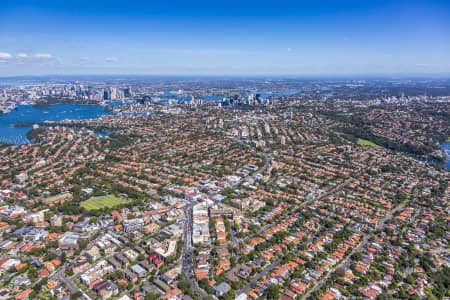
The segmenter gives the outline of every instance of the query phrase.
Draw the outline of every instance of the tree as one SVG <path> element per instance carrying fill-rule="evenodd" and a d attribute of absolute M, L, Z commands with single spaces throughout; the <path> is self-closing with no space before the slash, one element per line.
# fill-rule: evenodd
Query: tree
<path fill-rule="evenodd" d="M 414 277 L 411 275 L 413 274 L 409 274 L 406 278 L 406 282 L 410 284 L 413 284 L 414 282 Z"/>
<path fill-rule="evenodd" d="M 209 294 L 213 294 L 213 291 L 210 285 L 209 284 L 208 279 L 204 278 L 199 281 L 199 286 L 203 289 Z"/>
<path fill-rule="evenodd" d="M 182 291 L 184 292 L 182 293 L 186 293 L 186 292 L 190 287 L 191 289 L 191 282 L 187 280 L 180 280 L 177 285 L 178 288 Z"/>
<path fill-rule="evenodd" d="M 160 295 L 157 293 L 150 293 L 146 295 L 145 300 L 156 300 L 160 298 Z"/>
<path fill-rule="evenodd" d="M 140 253 L 137 258 L 138 261 L 142 261 L 145 260 L 145 255 L 141 253 Z"/>
<path fill-rule="evenodd" d="M 272 284 L 274 285 L 270 285 L 267 291 L 267 298 L 270 299 L 278 299 L 280 296 L 280 286 L 278 285 Z"/>
<path fill-rule="evenodd" d="M 345 274 L 345 272 L 344 268 L 339 268 L 334 272 L 333 277 L 335 278 L 339 278 L 344 276 Z"/>
<path fill-rule="evenodd" d="M 83 250 L 87 247 L 88 243 L 87 241 L 80 241 L 79 244 L 79 249 L 82 250 Z"/>
<path fill-rule="evenodd" d="M 38 274 L 37 269 L 33 266 L 34 267 L 30 267 L 28 271 L 28 277 L 32 282 L 36 279 Z"/>
<path fill-rule="evenodd" d="M 360 261 L 362 258 L 362 254 L 361 252 L 357 252 L 352 255 L 352 259 L 355 261 Z"/>

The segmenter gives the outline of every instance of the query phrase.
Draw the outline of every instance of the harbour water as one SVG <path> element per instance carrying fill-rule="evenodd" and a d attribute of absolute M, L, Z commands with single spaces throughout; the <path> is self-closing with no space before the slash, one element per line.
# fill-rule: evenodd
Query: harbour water
<path fill-rule="evenodd" d="M 450 142 L 447 142 L 442 144 L 441 143 L 441 147 L 445 152 L 447 156 L 447 160 L 445 164 L 444 165 L 448 170 L 450 167 Z"/>
<path fill-rule="evenodd" d="M 57 121 L 67 119 L 78 120 L 83 119 L 95 118 L 112 113 L 108 111 L 105 111 L 103 106 L 97 105 L 84 105 L 62 104 L 56 104 L 49 108 L 36 108 L 29 105 L 20 105 L 14 110 L 6 114 L 0 114 L 0 142 L 12 144 L 22 144 L 30 142 L 26 135 L 31 128 L 30 126 L 22 127 L 15 127 L 14 124 L 18 122 L 30 122 Z"/>

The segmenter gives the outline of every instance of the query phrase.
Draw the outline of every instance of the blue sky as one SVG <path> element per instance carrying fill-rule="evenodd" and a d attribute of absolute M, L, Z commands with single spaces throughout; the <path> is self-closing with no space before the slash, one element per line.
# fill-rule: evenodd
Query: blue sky
<path fill-rule="evenodd" d="M 344 1 L 332 0 L 300 1 L 243 1 L 201 1 L 149 0 L 145 1 L 51 0 L 3 0 L 0 6 L 0 76 L 60 74 L 131 74 L 274 75 L 318 75 L 387 74 L 450 74 L 450 1 L 420 0 L 396 1 L 372 0 Z"/>

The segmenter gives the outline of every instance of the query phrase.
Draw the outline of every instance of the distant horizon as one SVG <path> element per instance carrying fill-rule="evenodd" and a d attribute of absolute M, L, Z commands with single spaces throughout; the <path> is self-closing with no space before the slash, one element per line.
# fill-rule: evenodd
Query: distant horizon
<path fill-rule="evenodd" d="M 369 73 L 363 74 L 283 74 L 194 74 L 196 73 L 188 74 L 125 74 L 103 74 L 99 73 L 95 74 L 85 74 L 81 73 L 77 74 L 40 74 L 32 75 L 26 74 L 22 75 L 0 76 L 0 80 L 26 79 L 31 78 L 42 79 L 54 77 L 69 78 L 83 77 L 104 78 L 117 78 L 121 77 L 128 78 L 182 78 L 212 78 L 216 79 L 225 78 L 252 79 L 274 78 L 279 79 L 342 79 L 361 80 L 368 79 L 391 80 L 416 80 L 425 79 L 450 80 L 450 72 L 448 73 L 438 73 L 416 74 L 404 74 L 400 73 L 384 74 Z"/>

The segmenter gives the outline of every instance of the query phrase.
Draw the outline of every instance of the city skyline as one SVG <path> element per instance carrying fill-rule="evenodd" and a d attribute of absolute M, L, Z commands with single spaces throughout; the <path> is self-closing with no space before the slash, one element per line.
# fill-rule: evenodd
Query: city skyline
<path fill-rule="evenodd" d="M 379 1 L 375 3 L 322 1 L 311 3 L 303 1 L 285 1 L 275 4 L 269 1 L 249 2 L 242 3 L 235 1 L 212 3 L 201 1 L 193 3 L 152 1 L 148 2 L 130 1 L 125 5 L 117 1 L 106 1 L 67 3 L 56 1 L 6 1 L 0 10 L 0 77 L 27 75 L 73 74 L 236 75 L 334 75 L 342 76 L 358 74 L 375 75 L 450 75 L 450 4 L 445 1 L 416 1 Z"/>

